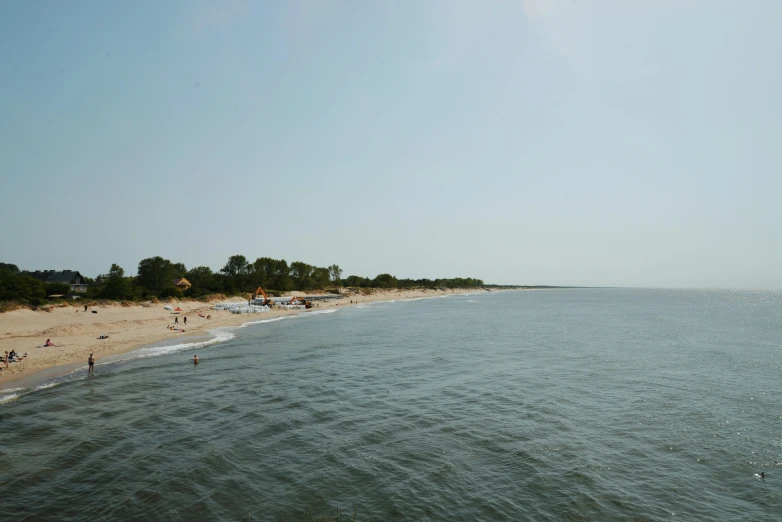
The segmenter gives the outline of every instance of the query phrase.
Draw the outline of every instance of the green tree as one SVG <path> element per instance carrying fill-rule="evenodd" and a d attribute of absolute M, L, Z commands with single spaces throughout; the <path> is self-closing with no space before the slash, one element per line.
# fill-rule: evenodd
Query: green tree
<path fill-rule="evenodd" d="M 254 270 L 253 275 L 255 286 L 262 286 L 265 290 L 272 289 L 281 291 L 285 291 L 291 289 L 290 273 L 290 269 L 285 259 L 279 260 L 267 257 L 257 258 L 253 264 Z"/>
<path fill-rule="evenodd" d="M 0 270 L 6 270 L 15 273 L 19 272 L 18 266 L 14 264 L 8 263 L 0 263 Z"/>
<path fill-rule="evenodd" d="M 274 267 L 277 261 L 268 257 L 261 257 L 256 259 L 253 264 L 252 279 L 253 283 L 266 289 L 269 285 L 274 271 Z"/>
<path fill-rule="evenodd" d="M 301 290 L 311 289 L 313 286 L 312 274 L 314 267 L 304 262 L 297 261 L 291 263 L 290 268 L 291 277 L 293 278 L 294 285 L 294 289 Z"/>
<path fill-rule="evenodd" d="M 228 261 L 221 271 L 226 277 L 226 289 L 231 292 L 236 291 L 249 291 L 250 284 L 250 276 L 252 272 L 252 266 L 243 255 L 234 255 L 229 258 Z"/>
<path fill-rule="evenodd" d="M 316 267 L 312 272 L 311 277 L 315 288 L 322 289 L 329 286 L 330 280 L 330 272 L 329 268 L 324 268 Z"/>
<path fill-rule="evenodd" d="M 176 277 L 184 277 L 187 272 L 187 270 L 184 264 L 182 263 L 172 263 L 172 270 L 175 275 L 173 276 Z"/>
<path fill-rule="evenodd" d="M 184 293 L 179 288 L 172 286 L 166 288 L 161 292 L 160 297 L 171 297 L 180 298 L 184 297 Z"/>
<path fill-rule="evenodd" d="M 17 274 L 13 271 L 0 269 L 0 301 L 14 301 L 22 303 L 26 303 L 39 304 L 46 295 L 44 283 L 30 276 L 23 274 Z"/>
<path fill-rule="evenodd" d="M 158 294 L 167 287 L 173 286 L 172 280 L 178 275 L 175 267 L 170 261 L 159 256 L 143 259 L 138 266 L 137 282 L 146 288 Z"/>
<path fill-rule="evenodd" d="M 330 277 L 334 283 L 334 284 L 339 285 L 341 284 L 341 280 L 342 270 L 338 265 L 335 264 L 328 267 Z"/>
<path fill-rule="evenodd" d="M 380 274 L 376 276 L 372 282 L 372 287 L 383 288 L 398 288 L 398 283 L 395 277 L 389 274 Z"/>
<path fill-rule="evenodd" d="M 216 280 L 215 275 L 209 267 L 199 266 L 188 271 L 185 276 L 192 285 L 184 294 L 188 296 L 198 296 L 213 292 L 219 291 L 221 287 L 220 283 Z"/>
<path fill-rule="evenodd" d="M 344 281 L 345 286 L 352 287 L 367 287 L 371 285 L 371 281 L 367 278 L 353 275 L 347 277 Z"/>
<path fill-rule="evenodd" d="M 107 299 L 124 300 L 129 300 L 134 298 L 133 289 L 129 278 L 124 277 L 124 270 L 118 264 L 112 264 L 109 274 L 105 277 L 106 283 L 102 291 L 102 296 Z"/>
<path fill-rule="evenodd" d="M 48 296 L 62 294 L 67 294 L 71 293 L 71 286 L 65 283 L 59 283 L 47 283 L 45 286 L 46 295 Z"/>
<path fill-rule="evenodd" d="M 249 271 L 249 264 L 244 255 L 235 255 L 230 257 L 228 261 L 221 271 L 223 273 L 229 276 L 234 277 L 245 274 Z"/>

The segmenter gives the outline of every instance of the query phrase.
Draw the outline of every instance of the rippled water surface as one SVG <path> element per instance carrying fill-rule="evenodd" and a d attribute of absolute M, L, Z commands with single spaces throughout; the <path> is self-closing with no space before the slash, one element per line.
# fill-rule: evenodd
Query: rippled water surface
<path fill-rule="evenodd" d="M 782 368 L 782 294 L 774 292 L 685 291 L 584 289 L 496 293 L 378 304 L 254 325 L 220 335 L 228 341 L 199 347 L 146 350 L 97 367 L 95 377 L 84 378 L 84 369 L 35 389 L 4 393 L 0 410 L 0 519 L 20 520 L 300 520 L 306 508 L 332 514 L 358 504 L 359 519 L 398 520 L 782 520 L 782 406 L 779 393 Z M 197 368 L 187 362 L 195 352 L 203 361 Z"/>

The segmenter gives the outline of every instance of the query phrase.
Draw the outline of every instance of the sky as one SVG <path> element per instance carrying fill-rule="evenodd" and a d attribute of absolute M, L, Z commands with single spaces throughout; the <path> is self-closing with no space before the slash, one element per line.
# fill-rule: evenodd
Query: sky
<path fill-rule="evenodd" d="M 135 275 L 140 259 L 159 255 L 177 262 L 219 270 L 231 255 L 281 258 L 323 266 L 339 264 L 345 276 L 390 273 L 400 278 L 476 277 L 495 284 L 721 288 L 782 288 L 782 2 L 775 0 L 595 0 L 195 1 L 10 1 L 0 2 L 0 258 L 25 269 L 72 269 L 94 278 L 116 263 Z"/>

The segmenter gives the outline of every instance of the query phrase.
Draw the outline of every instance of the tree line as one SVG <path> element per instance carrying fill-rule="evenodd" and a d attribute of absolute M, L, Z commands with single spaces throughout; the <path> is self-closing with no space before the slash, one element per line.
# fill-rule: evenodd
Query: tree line
<path fill-rule="evenodd" d="M 112 264 L 108 272 L 94 279 L 86 278 L 89 285 L 84 297 L 118 300 L 144 300 L 167 297 L 189 297 L 194 298 L 217 293 L 230 295 L 252 293 L 260 286 L 270 295 L 296 290 L 301 291 L 326 290 L 342 286 L 360 288 L 400 289 L 421 287 L 430 288 L 474 288 L 483 286 L 483 280 L 470 278 L 436 279 L 398 279 L 390 274 L 381 274 L 372 279 L 354 275 L 343 278 L 343 270 L 336 264 L 326 267 L 319 267 L 300 261 L 295 261 L 289 264 L 283 259 L 261 257 L 251 262 L 242 255 L 230 256 L 223 268 L 216 272 L 204 265 L 189 269 L 182 263 L 172 261 L 159 256 L 144 259 L 139 262 L 135 276 L 126 276 L 123 268 L 117 264 Z M 66 294 L 70 292 L 69 285 L 57 283 L 46 284 L 28 275 L 20 273 L 16 265 L 0 263 L 0 301 L 13 301 L 25 304 L 39 304 L 49 295 Z M 176 280 L 187 279 L 191 286 L 184 291 L 176 287 Z"/>

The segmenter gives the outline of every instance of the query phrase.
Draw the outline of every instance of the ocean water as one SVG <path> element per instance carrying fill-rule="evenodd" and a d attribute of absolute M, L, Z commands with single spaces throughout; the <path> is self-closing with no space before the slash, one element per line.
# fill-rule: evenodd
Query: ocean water
<path fill-rule="evenodd" d="M 0 517 L 4 520 L 302 520 L 306 509 L 331 514 L 357 506 L 360 520 L 513 520 L 782 520 L 782 402 L 782 296 L 781 292 L 581 289 L 491 293 L 365 305 L 219 331 L 217 341 L 193 340 L 199 344 L 150 347 L 97 365 L 95 377 L 86 377 L 84 368 L 35 388 L 0 392 Z M 202 360 L 196 368 L 187 361 L 196 352 Z"/>

